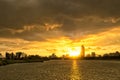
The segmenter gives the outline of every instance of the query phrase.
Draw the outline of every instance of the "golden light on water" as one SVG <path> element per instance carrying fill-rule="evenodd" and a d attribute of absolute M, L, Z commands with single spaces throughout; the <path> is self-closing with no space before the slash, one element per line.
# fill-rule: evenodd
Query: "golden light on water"
<path fill-rule="evenodd" d="M 81 80 L 81 75 L 79 71 L 80 71 L 78 64 L 79 63 L 75 60 L 73 60 L 72 65 L 71 74 L 70 78 L 71 76 L 71 80 Z"/>

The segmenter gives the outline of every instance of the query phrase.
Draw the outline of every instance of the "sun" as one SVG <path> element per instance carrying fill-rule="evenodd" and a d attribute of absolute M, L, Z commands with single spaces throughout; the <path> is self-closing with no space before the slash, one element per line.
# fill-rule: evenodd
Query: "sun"
<path fill-rule="evenodd" d="M 70 56 L 75 56 L 73 57 L 78 56 L 79 56 L 79 53 L 76 51 L 70 51 Z"/>
<path fill-rule="evenodd" d="M 69 53 L 70 57 L 79 57 L 80 53 L 80 48 L 75 48 L 70 50 L 69 49 Z"/>

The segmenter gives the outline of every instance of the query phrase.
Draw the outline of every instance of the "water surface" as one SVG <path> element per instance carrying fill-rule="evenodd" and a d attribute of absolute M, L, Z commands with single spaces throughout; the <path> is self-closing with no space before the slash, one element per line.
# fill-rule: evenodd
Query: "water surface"
<path fill-rule="evenodd" d="M 103 60 L 98 61 L 90 60 L 91 61 L 83 60 L 52 60 L 54 61 L 49 61 L 42 63 L 27 63 L 13 64 L 5 66 L 1 66 L 0 69 L 0 80 L 120 80 L 120 61 L 101 61 Z"/>

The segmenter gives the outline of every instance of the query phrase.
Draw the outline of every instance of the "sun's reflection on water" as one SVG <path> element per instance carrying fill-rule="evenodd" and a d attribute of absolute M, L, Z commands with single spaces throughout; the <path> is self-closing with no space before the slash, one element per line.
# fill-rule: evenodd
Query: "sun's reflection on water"
<path fill-rule="evenodd" d="M 77 60 L 73 60 L 72 64 L 71 73 L 71 77 L 70 75 L 71 80 L 83 80 L 81 78 L 80 69 L 79 69 Z"/>

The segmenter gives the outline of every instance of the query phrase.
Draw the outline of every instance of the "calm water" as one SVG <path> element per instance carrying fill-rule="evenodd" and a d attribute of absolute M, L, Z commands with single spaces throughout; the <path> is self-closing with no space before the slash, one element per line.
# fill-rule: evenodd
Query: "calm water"
<path fill-rule="evenodd" d="M 49 61 L 42 63 L 28 63 L 14 64 L 5 66 L 1 66 L 0 69 L 0 80 L 120 80 L 120 61 L 96 61 L 74 60 L 60 60 L 58 61 Z"/>

